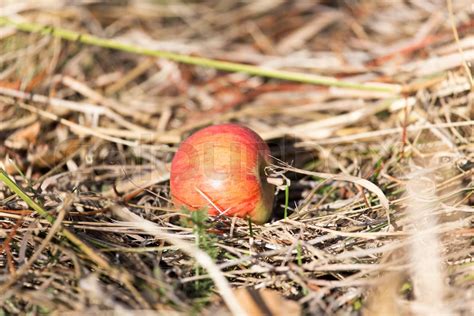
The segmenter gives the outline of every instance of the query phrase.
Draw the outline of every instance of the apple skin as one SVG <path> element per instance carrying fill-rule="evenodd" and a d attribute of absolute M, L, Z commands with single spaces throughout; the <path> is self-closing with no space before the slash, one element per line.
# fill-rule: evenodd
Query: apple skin
<path fill-rule="evenodd" d="M 245 218 L 249 217 L 255 224 L 263 224 L 271 218 L 275 187 L 267 182 L 264 170 L 272 162 L 268 146 L 258 134 L 246 127 L 235 124 L 221 124 L 210 126 L 200 130 L 189 137 L 181 144 L 172 161 L 170 176 L 170 186 L 172 201 L 178 207 L 184 207 L 190 210 L 194 210 L 206 208 L 211 216 L 221 215 Z"/>

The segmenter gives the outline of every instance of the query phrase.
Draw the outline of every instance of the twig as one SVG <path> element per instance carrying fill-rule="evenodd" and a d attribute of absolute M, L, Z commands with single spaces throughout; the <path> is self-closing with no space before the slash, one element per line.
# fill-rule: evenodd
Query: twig
<path fill-rule="evenodd" d="M 29 270 L 32 265 L 39 257 L 43 251 L 48 245 L 48 244 L 53 238 L 61 227 L 62 222 L 66 213 L 66 210 L 69 206 L 71 200 L 64 202 L 58 216 L 55 221 L 52 225 L 46 237 L 41 244 L 36 250 L 33 255 L 29 258 L 27 262 L 21 266 L 19 270 L 8 279 L 0 288 L 0 292 L 4 292 L 20 278 L 24 274 Z"/>
<path fill-rule="evenodd" d="M 127 288 L 141 304 L 143 307 L 149 307 L 149 305 L 146 301 L 135 288 L 131 282 L 132 278 L 126 271 L 120 271 L 111 266 L 106 259 L 98 255 L 96 251 L 91 248 L 76 236 L 76 235 L 66 228 L 62 228 L 60 231 L 63 236 L 76 246 L 96 264 L 102 269 L 108 272 L 108 276 L 124 284 Z M 46 210 L 27 195 L 8 175 L 4 170 L 0 168 L 0 180 L 6 185 L 33 209 L 51 224 L 54 225 L 57 219 L 46 211 Z"/>
<path fill-rule="evenodd" d="M 229 284 L 218 267 L 208 254 L 196 247 L 171 234 L 165 233 L 163 232 L 161 227 L 152 222 L 141 217 L 129 211 L 127 208 L 123 207 L 113 206 L 112 210 L 115 215 L 122 220 L 129 221 L 131 225 L 138 229 L 157 237 L 165 240 L 178 247 L 183 251 L 195 258 L 198 263 L 203 267 L 208 270 L 209 275 L 215 283 L 216 286 L 219 290 L 219 292 L 223 299 L 226 303 L 233 315 L 243 316 L 247 314 L 238 301 L 232 291 Z"/>
<path fill-rule="evenodd" d="M 403 132 L 402 126 L 397 128 L 392 128 L 374 131 L 360 133 L 344 136 L 329 138 L 316 141 L 305 141 L 299 144 L 306 146 L 317 144 L 331 144 L 349 142 L 356 141 L 360 141 L 364 139 L 369 139 Z M 448 123 L 428 124 L 417 126 L 412 125 L 407 128 L 407 132 L 412 132 L 426 129 L 430 129 L 434 127 L 438 128 L 457 127 L 470 126 L 474 125 L 474 120 L 469 121 L 464 121 Z"/>
<path fill-rule="evenodd" d="M 389 201 L 381 189 L 370 181 L 357 177 L 348 175 L 332 174 L 326 173 L 314 172 L 296 168 L 282 166 L 281 169 L 298 173 L 317 177 L 325 179 L 330 179 L 338 181 L 352 182 L 353 183 L 361 186 L 365 188 L 369 191 L 375 194 L 379 199 L 382 206 L 388 211 L 389 209 Z M 390 220 L 388 218 L 389 222 L 390 224 Z"/>
<path fill-rule="evenodd" d="M 471 90 L 474 89 L 474 85 L 473 78 L 462 49 L 459 42 L 459 37 L 455 23 L 454 19 L 454 15 L 452 3 L 452 0 L 447 0 L 447 5 L 450 18 L 451 25 L 453 33 L 459 53 L 460 54 L 462 59 L 462 63 L 464 68 L 470 84 Z"/>

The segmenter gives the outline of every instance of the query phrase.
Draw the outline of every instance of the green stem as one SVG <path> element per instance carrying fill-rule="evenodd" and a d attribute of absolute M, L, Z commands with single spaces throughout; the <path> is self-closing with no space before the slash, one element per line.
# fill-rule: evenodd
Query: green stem
<path fill-rule="evenodd" d="M 247 217 L 249 229 L 250 237 L 253 238 L 254 238 L 252 223 L 251 218 L 249 217 Z"/>
<path fill-rule="evenodd" d="M 1 167 L 0 170 L 0 181 L 4 183 L 9 187 L 9 189 L 19 196 L 30 207 L 49 222 L 49 223 L 53 224 L 56 220 L 56 218 L 50 214 L 40 205 L 31 198 L 24 192 L 22 188 L 17 185 Z M 76 236 L 66 228 L 62 228 L 61 233 L 70 241 L 79 248 L 87 255 L 97 264 L 102 268 L 110 270 L 110 266 L 106 260 L 99 256 L 89 247 Z"/>
<path fill-rule="evenodd" d="M 205 58 L 185 55 L 169 52 L 149 49 L 142 47 L 124 43 L 114 40 L 106 39 L 87 34 L 83 34 L 69 30 L 33 23 L 15 21 L 5 17 L 0 17 L 0 26 L 5 25 L 12 26 L 21 31 L 45 35 L 49 35 L 54 37 L 100 47 L 138 54 L 148 56 L 163 58 L 181 63 L 211 68 L 224 71 L 245 73 L 251 75 L 297 82 L 327 86 L 382 92 L 398 94 L 399 90 L 399 85 L 385 85 L 367 84 L 344 81 L 331 77 L 309 74 L 263 68 L 257 66 L 216 60 Z"/>
<path fill-rule="evenodd" d="M 299 267 L 302 267 L 303 263 L 302 258 L 302 246 L 300 241 L 298 241 L 297 248 L 297 262 Z"/>
<path fill-rule="evenodd" d="M 0 168 L 0 181 L 4 182 L 10 189 L 12 191 L 15 193 L 24 201 L 35 211 L 47 220 L 52 224 L 55 222 L 55 217 L 51 215 L 25 193 L 8 175 L 4 170 Z"/>
<path fill-rule="evenodd" d="M 286 186 L 285 189 L 285 198 L 284 215 L 284 219 L 287 219 L 287 214 L 288 216 L 287 212 L 289 203 L 289 186 Z"/>

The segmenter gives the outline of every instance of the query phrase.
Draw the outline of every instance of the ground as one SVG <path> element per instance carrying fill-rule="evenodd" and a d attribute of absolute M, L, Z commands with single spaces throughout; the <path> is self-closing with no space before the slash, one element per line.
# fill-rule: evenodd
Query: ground
<path fill-rule="evenodd" d="M 133 312 L 170 315 L 238 313 L 254 304 L 261 313 L 337 315 L 395 315 L 472 314 L 474 294 L 473 245 L 474 95 L 472 76 L 474 15 L 471 1 L 264 1 L 84 1 L 72 6 L 69 1 L 3 1 L 0 6 L 0 315 L 116 312 L 122 314 Z M 256 130 L 270 146 L 274 164 L 267 172 L 280 181 L 271 222 L 258 226 L 238 218 L 209 218 L 205 213 L 177 209 L 170 201 L 168 166 L 181 141 L 199 128 L 222 122 L 236 122 Z"/>

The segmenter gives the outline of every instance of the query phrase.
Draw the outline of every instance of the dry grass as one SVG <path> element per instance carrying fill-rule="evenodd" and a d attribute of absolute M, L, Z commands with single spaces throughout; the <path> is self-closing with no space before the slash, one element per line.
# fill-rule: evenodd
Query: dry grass
<path fill-rule="evenodd" d="M 25 313 L 80 314 L 109 310 L 125 314 L 134 309 L 166 314 L 212 313 L 224 304 L 235 314 L 242 313 L 242 303 L 229 288 L 234 287 L 270 288 L 299 303 L 307 314 L 426 315 L 434 311 L 465 315 L 474 314 L 473 176 L 474 158 L 472 64 L 474 60 L 473 14 L 471 0 L 452 0 L 452 12 L 445 1 L 268 1 L 125 1 L 117 2 L 85 1 L 73 7 L 65 1 L 3 1 L 1 14 L 13 20 L 46 24 L 116 40 L 141 47 L 329 77 L 350 82 L 390 86 L 400 93 L 319 86 L 226 72 L 72 42 L 48 36 L 21 32 L 5 25 L 0 28 L 0 165 L 28 195 L 55 219 L 48 221 L 0 181 L 0 315 Z M 272 222 L 262 226 L 250 226 L 243 219 L 204 219 L 194 215 L 195 227 L 184 226 L 169 200 L 168 165 L 180 141 L 199 127 L 226 121 L 240 122 L 256 130 L 267 140 L 276 159 L 271 175 L 282 179 Z M 289 184 L 289 203 L 285 206 L 285 184 Z M 389 201 L 389 210 L 384 209 L 384 195 Z"/>

